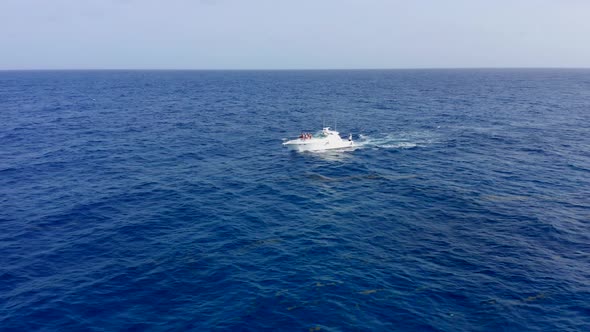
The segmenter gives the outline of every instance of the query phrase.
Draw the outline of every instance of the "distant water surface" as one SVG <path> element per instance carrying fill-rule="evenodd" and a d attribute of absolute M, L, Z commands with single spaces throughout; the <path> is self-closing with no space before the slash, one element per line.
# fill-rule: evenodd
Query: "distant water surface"
<path fill-rule="evenodd" d="M 0 330 L 18 331 L 113 330 L 253 330 L 340 331 L 360 330 L 447 331 L 590 331 L 590 70 L 395 70 L 377 71 L 0 71 Z M 283 139 L 319 130 L 324 121 L 361 143 L 357 150 L 326 153 L 293 153 L 280 146 Z"/>

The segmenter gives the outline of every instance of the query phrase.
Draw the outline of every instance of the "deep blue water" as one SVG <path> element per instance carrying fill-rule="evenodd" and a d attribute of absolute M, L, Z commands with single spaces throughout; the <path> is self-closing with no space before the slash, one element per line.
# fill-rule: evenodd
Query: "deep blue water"
<path fill-rule="evenodd" d="M 30 331 L 113 330 L 253 330 L 336 331 L 365 330 L 418 331 L 590 331 L 590 70 L 394 70 L 388 71 L 94 71 L 0 72 L 0 330 Z M 322 122 L 335 123 L 344 136 L 351 132 L 362 145 L 354 151 L 326 153 L 294 153 L 281 147 L 282 139 L 320 129 Z"/>

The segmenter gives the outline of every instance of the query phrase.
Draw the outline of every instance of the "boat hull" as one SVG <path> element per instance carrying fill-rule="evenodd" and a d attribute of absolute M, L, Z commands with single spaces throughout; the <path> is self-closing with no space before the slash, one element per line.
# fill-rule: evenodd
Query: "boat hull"
<path fill-rule="evenodd" d="M 344 149 L 354 147 L 354 143 L 351 141 L 345 141 L 335 142 L 328 140 L 321 140 L 319 139 L 314 141 L 310 140 L 306 141 L 298 139 L 299 140 L 294 140 L 283 143 L 284 146 L 292 150 L 303 152 L 304 151 L 317 151 L 339 149 Z"/>

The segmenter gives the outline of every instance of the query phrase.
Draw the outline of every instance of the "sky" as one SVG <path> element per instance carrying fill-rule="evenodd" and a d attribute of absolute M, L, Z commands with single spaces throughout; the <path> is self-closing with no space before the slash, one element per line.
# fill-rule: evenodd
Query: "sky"
<path fill-rule="evenodd" d="M 0 0 L 0 69 L 314 69 L 413 68 L 533 67 L 590 67 L 590 0 L 278 0 Z"/>

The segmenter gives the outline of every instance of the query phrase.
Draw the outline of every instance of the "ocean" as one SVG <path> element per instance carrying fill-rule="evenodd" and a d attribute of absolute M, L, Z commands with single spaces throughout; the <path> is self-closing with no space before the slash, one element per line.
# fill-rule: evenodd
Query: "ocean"
<path fill-rule="evenodd" d="M 218 71 L 0 71 L 0 331 L 261 331 L 590 331 L 590 69 L 461 69 L 453 70 Z M 325 124 L 336 128 L 343 137 L 351 134 L 358 145 L 355 149 L 317 153 L 296 153 L 282 147 L 283 140 L 319 130 Z"/>

